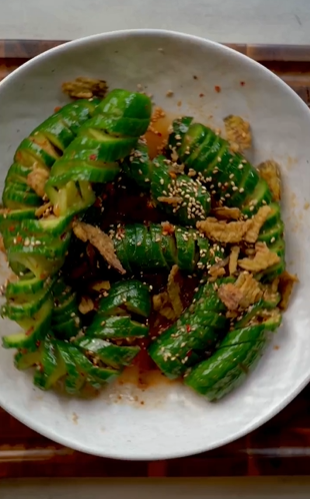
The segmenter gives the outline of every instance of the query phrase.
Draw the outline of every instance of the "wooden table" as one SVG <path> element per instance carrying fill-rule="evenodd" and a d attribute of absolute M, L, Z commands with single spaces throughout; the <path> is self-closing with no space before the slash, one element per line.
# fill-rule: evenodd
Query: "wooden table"
<path fill-rule="evenodd" d="M 186 458 L 152 462 L 128 462 L 95 457 L 58 445 L 23 425 L 0 408 L 0 478 L 51 477 L 167 477 L 245 476 L 310 475 L 310 384 L 293 402 L 276 417 L 259 429 L 233 443 L 212 451 Z M 310 46 L 271 46 L 229 45 L 234 49 L 256 60 L 274 72 L 293 88 L 310 107 Z M 15 69 L 34 56 L 64 42 L 31 40 L 0 40 L 0 80 Z"/>

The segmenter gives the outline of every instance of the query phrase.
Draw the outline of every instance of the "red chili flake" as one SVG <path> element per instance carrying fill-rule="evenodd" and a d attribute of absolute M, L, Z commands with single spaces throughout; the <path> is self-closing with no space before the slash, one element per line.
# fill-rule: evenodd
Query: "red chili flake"
<path fill-rule="evenodd" d="M 36 346 L 39 348 L 41 344 L 41 341 L 39 340 L 36 341 Z"/>
<path fill-rule="evenodd" d="M 10 232 L 12 232 L 16 229 L 15 228 L 14 226 L 10 226 L 9 229 Z"/>
<path fill-rule="evenodd" d="M 158 137 L 162 137 L 162 133 L 158 131 L 156 133 Z"/>
<path fill-rule="evenodd" d="M 22 243 L 23 241 L 23 239 L 21 235 L 18 235 L 16 238 L 17 243 Z"/>
<path fill-rule="evenodd" d="M 66 233 L 62 233 L 64 234 L 61 234 L 60 239 L 63 240 L 66 238 Z"/>
<path fill-rule="evenodd" d="M 245 82 L 244 81 L 240 81 L 240 85 L 243 86 L 245 85 Z"/>
<path fill-rule="evenodd" d="M 93 161 L 97 160 L 97 155 L 96 154 L 92 154 L 89 156 L 89 160 L 93 160 Z"/>
<path fill-rule="evenodd" d="M 32 326 L 32 327 L 28 329 L 25 333 L 26 336 L 28 336 L 33 332 L 34 328 L 34 326 Z"/>
<path fill-rule="evenodd" d="M 205 94 L 201 93 L 200 92 L 199 97 L 204 97 L 204 95 Z"/>
<path fill-rule="evenodd" d="M 55 113 L 62 109 L 62 107 L 60 106 L 56 106 L 54 109 L 54 111 Z"/>
<path fill-rule="evenodd" d="M 40 373 L 41 372 L 45 371 L 44 370 L 42 363 L 39 362 L 38 365 Z"/>
<path fill-rule="evenodd" d="M 191 330 L 191 327 L 188 323 L 186 326 L 187 333 L 188 331 L 188 334 Z"/>
<path fill-rule="evenodd" d="M 147 201 L 147 208 L 152 209 L 155 207 L 154 204 L 154 202 L 150 199 L 148 200 Z"/>
<path fill-rule="evenodd" d="M 214 87 L 216 92 L 219 93 L 221 92 L 221 87 L 220 86 L 216 86 Z"/>
<path fill-rule="evenodd" d="M 94 205 L 94 207 L 98 207 L 97 208 L 102 206 L 102 199 L 101 199 L 98 197 L 95 202 Z"/>
<path fill-rule="evenodd" d="M 27 354 L 28 350 L 24 348 L 22 349 L 20 349 L 20 353 L 25 354 Z"/>

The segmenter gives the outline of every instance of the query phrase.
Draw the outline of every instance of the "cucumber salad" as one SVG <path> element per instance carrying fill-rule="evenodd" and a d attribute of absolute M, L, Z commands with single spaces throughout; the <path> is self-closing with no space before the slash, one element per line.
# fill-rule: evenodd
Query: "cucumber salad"
<path fill-rule="evenodd" d="M 211 401 L 219 399 L 239 385 L 256 365 L 273 333 L 279 326 L 296 278 L 286 271 L 284 229 L 280 208 L 281 184 L 279 165 L 271 160 L 254 168 L 242 153 L 252 145 L 249 124 L 237 115 L 225 118 L 225 138 L 216 130 L 195 121 L 194 117 L 182 116 L 172 120 L 164 137 L 155 124 L 166 115 L 160 108 L 152 108 L 151 99 L 143 93 L 117 89 L 108 92 L 105 85 L 97 85 L 101 92 L 99 97 L 82 91 L 72 94 L 75 100 L 59 109 L 19 144 L 6 177 L 0 213 L 1 245 L 13 274 L 1 289 L 4 300 L 0 314 L 17 323 L 21 331 L 2 337 L 3 347 L 16 349 L 14 360 L 17 370 L 33 368 L 35 385 L 44 390 L 58 388 L 68 394 L 79 396 L 89 388 L 97 392 L 131 365 L 142 361 L 151 369 L 158 369 L 169 379 L 179 378 L 188 386 Z M 157 140 L 162 137 L 155 156 L 149 154 L 152 134 Z"/>

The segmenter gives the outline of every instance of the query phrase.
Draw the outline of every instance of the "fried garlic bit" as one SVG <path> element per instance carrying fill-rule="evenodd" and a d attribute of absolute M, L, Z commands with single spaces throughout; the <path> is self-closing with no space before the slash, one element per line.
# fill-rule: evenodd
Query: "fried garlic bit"
<path fill-rule="evenodd" d="M 286 310 L 288 307 L 289 302 L 293 289 L 295 285 L 299 281 L 296 275 L 293 275 L 286 271 L 285 271 L 280 275 L 279 282 L 279 286 L 278 288 L 281 295 L 281 300 L 279 304 L 279 308 L 282 310 Z"/>
<path fill-rule="evenodd" d="M 161 196 L 157 198 L 158 201 L 164 203 L 172 205 L 177 205 L 181 203 L 182 203 L 183 199 L 182 197 L 176 196 Z"/>
<path fill-rule="evenodd" d="M 176 316 L 174 311 L 168 294 L 167 291 L 165 291 L 153 296 L 153 306 L 154 310 L 167 319 L 171 321 L 176 320 Z"/>
<path fill-rule="evenodd" d="M 248 243 L 255 243 L 258 237 L 261 228 L 272 210 L 269 206 L 262 206 L 252 218 L 245 221 L 238 221 L 228 222 L 224 220 L 219 221 L 215 218 L 209 217 L 206 220 L 197 222 L 196 227 L 209 238 L 215 241 L 228 244 L 235 244 L 244 241 Z"/>
<path fill-rule="evenodd" d="M 221 285 L 219 288 L 218 293 L 219 297 L 228 309 L 232 311 L 242 308 L 241 309 L 245 310 L 250 306 L 257 302 L 262 298 L 263 292 L 258 281 L 253 277 L 253 275 L 247 272 L 242 272 L 234 284 L 230 283 Z"/>
<path fill-rule="evenodd" d="M 216 218 L 220 220 L 239 220 L 241 217 L 241 211 L 239 208 L 235 207 L 231 207 L 221 206 L 223 207 L 218 207 L 213 209 L 212 211 L 212 215 Z"/>
<path fill-rule="evenodd" d="M 231 248 L 231 252 L 229 258 L 229 274 L 232 275 L 236 273 L 238 264 L 238 259 L 240 251 L 240 247 L 238 246 L 232 246 Z"/>
<path fill-rule="evenodd" d="M 241 152 L 248 149 L 252 146 L 252 136 L 249 123 L 239 116 L 233 115 L 225 117 L 224 121 L 227 139 L 229 141 L 231 148 L 234 152 Z"/>
<path fill-rule="evenodd" d="M 99 252 L 111 267 L 112 267 L 122 274 L 126 273 L 115 253 L 115 251 L 112 239 L 106 234 L 98 228 L 86 223 L 77 221 L 72 225 L 73 231 L 77 238 L 85 242 L 89 241 Z"/>
<path fill-rule="evenodd" d="M 242 241 L 245 235 L 251 224 L 251 220 L 233 222 L 219 221 L 216 219 L 209 216 L 206 220 L 197 222 L 196 227 L 202 232 L 210 239 L 214 241 L 230 244 L 238 243 Z"/>
<path fill-rule="evenodd" d="M 94 304 L 93 300 L 90 297 L 84 296 L 83 295 L 79 304 L 79 311 L 84 315 L 88 313 L 94 309 Z"/>
<path fill-rule="evenodd" d="M 46 170 L 42 168 L 38 167 L 34 167 L 32 171 L 28 174 L 27 179 L 26 181 L 28 186 L 32 188 L 35 192 L 36 194 L 42 198 L 45 196 L 45 185 L 49 177 L 49 172 Z"/>
<path fill-rule="evenodd" d="M 255 243 L 257 240 L 260 230 L 264 224 L 268 217 L 272 211 L 272 210 L 269 205 L 265 205 L 260 208 L 255 216 L 250 219 L 251 223 L 249 228 L 244 237 L 245 242 L 250 243 Z"/>
<path fill-rule="evenodd" d="M 168 295 L 173 309 L 175 314 L 176 318 L 179 318 L 183 311 L 183 304 L 181 298 L 181 287 L 183 280 L 177 265 L 173 265 L 170 272 L 168 277 L 167 290 Z"/>
<path fill-rule="evenodd" d="M 274 201 L 280 201 L 281 197 L 281 182 L 280 167 L 278 163 L 272 160 L 268 160 L 258 165 L 258 171 L 260 175 L 267 183 L 271 192 Z"/>
<path fill-rule="evenodd" d="M 243 269 L 255 273 L 260 272 L 274 265 L 279 263 L 281 259 L 276 253 L 271 251 L 265 243 L 259 242 L 255 246 L 255 254 L 254 258 L 244 258 L 238 260 L 238 266 Z"/>
<path fill-rule="evenodd" d="M 96 79 L 85 77 L 77 77 L 75 80 L 62 83 L 62 91 L 74 99 L 89 99 L 93 97 L 98 97 L 102 98 L 106 95 L 108 88 L 107 83 L 103 80 Z"/>

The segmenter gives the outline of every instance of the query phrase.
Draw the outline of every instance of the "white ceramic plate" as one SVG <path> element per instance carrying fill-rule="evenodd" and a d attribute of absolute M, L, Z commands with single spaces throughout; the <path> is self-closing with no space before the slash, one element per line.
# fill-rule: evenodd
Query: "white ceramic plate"
<path fill-rule="evenodd" d="M 310 199 L 310 112 L 304 103 L 286 85 L 270 72 L 244 56 L 210 41 L 171 32 L 144 30 L 103 34 L 72 42 L 41 55 L 17 70 L 0 85 L 0 135 L 1 187 L 15 149 L 19 143 L 32 129 L 53 112 L 54 107 L 66 101 L 60 90 L 61 83 L 80 75 L 106 78 L 110 86 L 135 90 L 138 84 L 145 85 L 158 104 L 173 114 L 192 114 L 198 120 L 222 127 L 222 119 L 231 113 L 241 115 L 251 122 L 254 138 L 254 149 L 250 159 L 256 164 L 262 160 L 273 158 L 281 163 L 284 183 L 283 212 L 286 225 L 287 259 L 289 269 L 298 273 L 301 281 L 280 329 L 256 370 L 241 387 L 218 403 L 210 404 L 179 384 L 161 384 L 142 392 L 131 385 L 110 387 L 95 401 L 80 401 L 42 392 L 33 387 L 30 375 L 19 372 L 13 367 L 11 351 L 0 349 L 0 404 L 22 422 L 52 439 L 85 452 L 117 458 L 138 459 L 155 459 L 183 456 L 217 447 L 241 436 L 265 422 L 294 398 L 310 379 L 310 265 L 308 255 L 310 243 L 310 211 L 305 209 Z M 13 331 L 15 326 L 2 319 L 0 326 L 1 334 Z M 168 98 L 165 93 L 171 89 L 175 94 Z M 5 278 L 5 265 L 1 266 L 1 275 Z M 215 92 L 215 86 L 221 86 L 221 93 Z"/>

